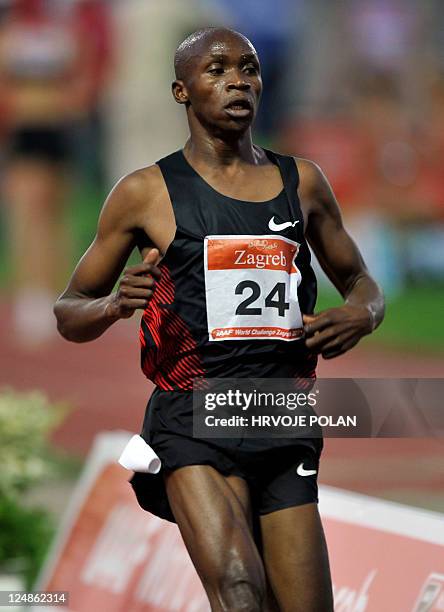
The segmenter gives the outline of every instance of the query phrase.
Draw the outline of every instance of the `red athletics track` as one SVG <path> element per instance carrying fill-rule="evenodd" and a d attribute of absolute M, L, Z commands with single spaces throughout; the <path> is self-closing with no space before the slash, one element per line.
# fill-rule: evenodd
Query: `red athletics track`
<path fill-rule="evenodd" d="M 0 307 L 1 326 L 0 339 L 0 386 L 8 385 L 16 389 L 42 389 L 54 401 L 61 400 L 71 403 L 72 412 L 54 435 L 55 444 L 83 456 L 88 450 L 96 433 L 102 430 L 124 429 L 139 433 L 145 408 L 152 386 L 144 377 L 139 368 L 138 327 L 136 318 L 120 322 L 93 343 L 79 344 L 69 343 L 58 337 L 44 348 L 27 351 L 16 344 L 10 323 L 11 319 L 9 306 L 3 303 Z M 401 439 L 327 439 L 325 443 L 320 482 L 416 504 L 444 511 L 444 441 Z M 444 358 L 366 350 L 358 346 L 348 354 L 331 361 L 320 360 L 319 375 L 331 377 L 443 377 Z"/>

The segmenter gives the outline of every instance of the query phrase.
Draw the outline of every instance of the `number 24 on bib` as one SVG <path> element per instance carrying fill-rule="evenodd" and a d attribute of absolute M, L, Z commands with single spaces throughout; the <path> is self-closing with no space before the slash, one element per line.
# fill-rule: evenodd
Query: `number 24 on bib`
<path fill-rule="evenodd" d="M 286 341 L 296 340 L 302 336 L 302 319 L 298 301 L 297 289 L 301 281 L 301 274 L 294 262 L 299 250 L 299 244 L 281 236 L 221 235 L 205 237 L 204 244 L 205 282 L 209 341 L 228 340 L 275 339 Z"/>

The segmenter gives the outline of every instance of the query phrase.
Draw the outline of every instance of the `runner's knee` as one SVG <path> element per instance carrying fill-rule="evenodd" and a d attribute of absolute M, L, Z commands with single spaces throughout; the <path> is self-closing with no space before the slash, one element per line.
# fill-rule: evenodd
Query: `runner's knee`
<path fill-rule="evenodd" d="M 259 571 L 255 571 L 256 568 L 249 568 L 247 563 L 237 560 L 228 564 L 217 580 L 216 588 L 218 601 L 227 610 L 239 612 L 260 612 L 265 596 L 265 585 Z"/>

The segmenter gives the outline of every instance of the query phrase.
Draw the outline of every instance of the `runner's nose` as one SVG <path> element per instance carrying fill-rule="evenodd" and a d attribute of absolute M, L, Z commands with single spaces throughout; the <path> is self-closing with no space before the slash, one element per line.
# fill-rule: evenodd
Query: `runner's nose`
<path fill-rule="evenodd" d="M 245 91 L 250 89 L 251 88 L 251 84 L 247 81 L 246 81 L 244 77 L 240 75 L 236 75 L 231 82 L 228 83 L 227 88 L 229 90 L 237 89 L 238 90 Z"/>

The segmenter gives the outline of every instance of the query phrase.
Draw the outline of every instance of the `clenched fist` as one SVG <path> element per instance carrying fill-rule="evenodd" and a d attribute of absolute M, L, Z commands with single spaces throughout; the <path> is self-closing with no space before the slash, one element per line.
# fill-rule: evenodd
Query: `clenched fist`
<path fill-rule="evenodd" d="M 345 304 L 339 307 L 330 308 L 315 315 L 303 315 L 303 319 L 305 335 L 305 344 L 311 351 L 322 354 L 325 359 L 329 359 L 341 355 L 357 344 L 363 336 L 371 333 L 374 328 L 374 318 L 367 307 Z"/>
<path fill-rule="evenodd" d="M 107 314 L 112 317 L 119 318 L 128 318 L 132 316 L 136 309 L 145 309 L 147 306 L 153 294 L 155 282 L 161 278 L 161 271 L 156 265 L 159 259 L 159 249 L 153 248 L 146 255 L 142 263 L 130 267 L 125 269 L 119 283 L 117 291 L 113 294 L 107 307 Z"/>

